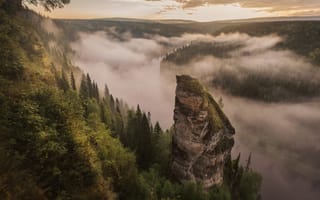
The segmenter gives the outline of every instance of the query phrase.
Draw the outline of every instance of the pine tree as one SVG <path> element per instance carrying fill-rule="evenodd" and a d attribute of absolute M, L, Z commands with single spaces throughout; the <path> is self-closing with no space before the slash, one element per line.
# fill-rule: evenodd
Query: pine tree
<path fill-rule="evenodd" d="M 62 70 L 61 75 L 61 77 L 57 76 L 57 81 L 58 87 L 64 91 L 66 91 L 70 89 L 70 87 L 68 81 L 66 77 L 66 73 Z"/>
<path fill-rule="evenodd" d="M 249 171 L 251 162 L 251 155 L 252 157 L 251 153 L 250 151 L 250 153 L 247 161 L 246 168 L 245 167 L 246 171 Z"/>
<path fill-rule="evenodd" d="M 234 174 L 238 174 L 240 161 L 241 153 L 239 153 L 235 161 L 234 162 L 233 170 L 234 168 Z"/>
<path fill-rule="evenodd" d="M 84 99 L 88 99 L 89 97 L 89 91 L 86 77 L 87 76 L 83 75 L 82 76 L 80 87 L 80 97 Z"/>
<path fill-rule="evenodd" d="M 153 131 L 153 127 L 151 119 L 151 114 L 149 111 L 147 114 L 147 117 L 151 131 L 152 133 Z"/>
<path fill-rule="evenodd" d="M 95 89 L 95 95 L 98 102 L 100 98 L 99 89 L 97 84 L 96 82 Z"/>
<path fill-rule="evenodd" d="M 137 146 L 137 139 L 136 135 L 137 125 L 136 115 L 134 111 L 133 110 L 129 110 L 127 116 L 128 114 L 128 119 L 126 129 L 126 135 L 127 139 L 125 144 L 125 141 L 123 144 L 127 147 L 128 147 L 133 151 L 135 151 Z"/>
<path fill-rule="evenodd" d="M 142 113 L 139 105 L 138 103 L 136 111 L 136 115 L 138 123 L 141 122 L 142 117 Z"/>
<path fill-rule="evenodd" d="M 102 123 L 107 124 L 106 114 L 105 110 L 105 106 L 102 101 L 100 104 L 100 118 L 101 122 L 104 122 Z"/>
<path fill-rule="evenodd" d="M 73 72 L 71 72 L 71 79 L 70 77 L 71 81 L 71 86 L 72 90 L 76 91 L 76 87 L 75 78 Z"/>
<path fill-rule="evenodd" d="M 88 90 L 88 95 L 91 99 L 93 96 L 93 88 L 92 81 L 89 74 L 87 73 L 86 77 L 86 81 Z"/>
<path fill-rule="evenodd" d="M 99 92 L 99 91 L 97 83 L 96 84 L 93 80 L 91 87 L 92 87 L 92 94 L 91 98 L 95 98 L 98 102 L 100 97 Z"/>
<path fill-rule="evenodd" d="M 140 126 L 141 127 L 140 129 L 138 146 L 137 150 L 138 158 L 138 163 L 142 169 L 147 169 L 152 161 L 152 150 L 151 133 L 150 129 L 149 122 L 145 113 L 143 113 Z"/>
<path fill-rule="evenodd" d="M 159 122 L 156 122 L 155 126 L 154 127 L 154 131 L 153 132 L 157 135 L 163 134 L 161 133 L 163 132 L 161 127 L 160 126 Z"/>
<path fill-rule="evenodd" d="M 109 98 L 110 94 L 109 88 L 108 87 L 106 83 L 105 85 L 104 92 L 104 96 L 107 100 Z"/>
<path fill-rule="evenodd" d="M 115 128 L 116 136 L 117 134 L 120 138 L 120 142 L 121 141 L 124 143 L 126 143 L 126 137 L 124 133 L 124 126 L 122 116 L 120 112 L 120 110 L 118 106 L 116 107 L 115 120 Z"/>
<path fill-rule="evenodd" d="M 115 111 L 115 102 L 113 96 L 114 95 L 110 95 L 110 109 L 113 114 Z"/>

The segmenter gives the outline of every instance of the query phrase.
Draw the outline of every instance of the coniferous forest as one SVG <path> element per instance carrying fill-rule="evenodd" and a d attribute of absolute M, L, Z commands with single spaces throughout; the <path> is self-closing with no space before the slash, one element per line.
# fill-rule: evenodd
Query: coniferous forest
<path fill-rule="evenodd" d="M 72 64 L 69 57 L 70 49 L 62 43 L 63 39 L 59 38 L 38 26 L 45 18 L 23 7 L 20 1 L 0 0 L 0 102 L 0 199 L 22 200 L 27 199 L 85 199 L 172 200 L 256 200 L 260 198 L 260 188 L 262 177 L 250 169 L 251 158 L 241 158 L 248 161 L 244 167 L 240 165 L 240 155 L 234 160 L 230 159 L 226 166 L 223 185 L 206 191 L 200 184 L 190 182 L 180 183 L 171 176 L 170 165 L 172 129 L 164 130 L 159 123 L 152 123 L 152 113 L 147 112 L 138 105 L 133 108 L 128 106 L 125 101 L 114 96 L 106 84 L 104 88 L 99 88 L 97 82 L 86 73 Z M 38 6 L 44 6 L 49 10 L 61 6 L 66 1 L 40 1 Z M 48 44 L 49 38 L 61 42 L 59 50 L 53 51 Z"/>

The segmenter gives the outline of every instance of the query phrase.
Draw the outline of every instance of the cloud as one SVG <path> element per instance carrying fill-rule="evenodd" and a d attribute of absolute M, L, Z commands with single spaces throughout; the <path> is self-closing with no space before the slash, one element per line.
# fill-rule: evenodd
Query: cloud
<path fill-rule="evenodd" d="M 159 35 L 145 35 L 148 37 L 153 40 L 157 41 L 159 43 L 167 45 L 165 46 L 174 47 L 180 47 L 191 43 L 192 42 L 196 41 L 199 42 L 209 42 L 214 40 L 214 36 L 213 36 L 209 34 L 183 34 L 182 36 L 178 37 L 167 37 Z"/>
<path fill-rule="evenodd" d="M 191 60 L 181 66 L 171 62 L 173 59 L 169 59 L 163 65 L 163 71 L 168 71 L 169 81 L 174 82 L 174 75 L 170 74 L 173 68 L 177 73 L 185 73 L 193 75 L 201 79 L 205 83 L 210 86 L 221 89 L 230 94 L 251 98 L 262 99 L 266 101 L 297 101 L 307 97 L 312 97 L 320 95 L 318 89 L 320 86 L 320 71 L 304 58 L 291 51 L 276 48 L 284 39 L 276 35 L 270 35 L 259 37 L 253 37 L 246 34 L 236 33 L 231 34 L 222 34 L 212 38 L 210 43 L 212 47 L 202 51 L 199 53 L 216 51 L 214 55 L 197 55 L 197 51 L 190 54 L 191 50 L 185 50 Z M 198 44 L 194 43 L 195 48 L 198 48 Z M 219 55 L 220 50 L 225 53 Z M 183 49 L 179 51 L 183 52 Z"/>
<path fill-rule="evenodd" d="M 181 37 L 166 38 L 161 36 L 146 36 L 149 38 L 132 38 L 128 32 L 121 35 L 121 41 L 104 32 L 99 32 L 92 34 L 81 33 L 79 39 L 71 45 L 75 53 L 74 63 L 87 72 L 97 81 L 101 89 L 106 83 L 114 96 L 124 99 L 133 108 L 139 103 L 145 111 L 150 111 L 153 115 L 153 119 L 161 121 L 162 125 L 169 127 L 172 123 L 171 111 L 173 110 L 174 95 L 174 85 L 162 85 L 160 73 L 160 62 L 162 55 L 166 52 L 167 48 L 174 48 L 196 39 L 203 40 L 207 40 L 212 36 L 204 35 L 193 35 L 187 34 Z M 164 87 L 172 95 L 166 96 L 163 92 Z"/>
<path fill-rule="evenodd" d="M 75 52 L 74 63 L 87 72 L 95 79 L 101 88 L 107 83 L 112 94 L 128 102 L 130 106 L 134 107 L 139 103 L 145 111 L 150 111 L 153 115 L 153 120 L 160 121 L 162 125 L 167 128 L 171 126 L 173 121 L 172 115 L 174 96 L 175 84 L 169 83 L 165 85 L 160 74 L 160 61 L 164 54 L 186 44 L 188 44 L 192 41 L 200 41 L 205 42 L 213 40 L 214 37 L 210 35 L 192 34 L 185 34 L 180 37 L 165 37 L 158 35 L 148 35 L 144 38 L 132 38 L 130 33 L 117 34 L 119 35 L 113 38 L 114 32 L 112 28 L 106 32 L 97 32 L 92 34 L 80 33 L 79 40 L 71 44 L 72 48 Z"/>
<path fill-rule="evenodd" d="M 233 96 L 218 88 L 213 88 L 210 84 L 214 78 L 224 81 L 231 76 L 233 80 L 240 85 L 246 83 L 248 77 L 269 77 L 273 86 L 270 92 L 275 92 L 281 81 L 296 87 L 295 83 L 311 85 L 315 84 L 320 85 L 320 72 L 303 58 L 290 51 L 274 48 L 285 39 L 275 35 L 268 35 L 260 37 L 253 37 L 246 34 L 235 33 L 231 34 L 224 34 L 211 38 L 209 42 L 229 46 L 227 45 L 241 46 L 229 51 L 227 58 L 208 56 L 199 56 L 182 66 L 170 65 L 174 70 L 166 74 L 172 77 L 165 82 L 171 81 L 173 85 L 175 73 L 186 73 L 196 77 L 208 86 L 215 99 L 222 97 L 224 105 L 224 111 L 236 129 L 236 146 L 234 150 L 234 154 L 241 152 L 244 160 L 249 153 L 253 152 L 253 168 L 263 175 L 263 186 L 262 190 L 264 199 L 291 199 L 295 200 L 304 199 L 316 200 L 320 194 L 319 191 L 320 175 L 319 171 L 320 163 L 319 155 L 320 151 L 319 145 L 320 139 L 318 132 L 320 128 L 320 99 L 306 98 L 300 99 L 298 103 L 281 102 L 277 103 L 267 103 L 250 99 Z M 252 82 L 251 90 L 262 90 L 259 85 Z M 293 97 L 299 100 L 299 93 L 294 93 Z M 280 94 L 286 91 L 281 89 Z"/>
<path fill-rule="evenodd" d="M 227 59 L 210 56 L 201 56 L 187 64 L 188 73 L 199 78 L 205 83 L 214 76 L 218 76 L 222 69 L 240 79 L 248 73 L 262 72 L 267 76 L 275 78 L 293 80 L 296 76 L 303 82 L 320 81 L 319 73 L 312 70 L 313 66 L 289 50 L 278 50 L 273 48 L 284 39 L 276 35 L 269 35 L 261 37 L 252 37 L 248 35 L 239 33 L 229 34 L 222 34 L 216 37 L 209 35 L 186 34 L 180 37 L 165 37 L 157 35 L 148 35 L 144 38 L 132 38 L 129 33 L 122 35 L 120 40 L 103 32 L 98 32 L 93 34 L 80 34 L 79 40 L 71 45 L 76 54 L 74 60 L 85 72 L 89 72 L 102 88 L 106 82 L 114 95 L 121 98 L 133 106 L 140 104 L 143 109 L 151 112 L 153 119 L 159 120 L 164 127 L 168 127 L 172 124 L 175 82 L 163 78 L 160 74 L 160 58 L 167 52 L 196 41 L 226 44 L 241 44 L 239 48 L 230 51 Z M 222 90 L 210 87 L 210 91 L 216 99 L 222 96 L 224 105 L 223 109 L 236 129 L 236 145 L 234 149 L 234 155 L 241 151 L 243 160 L 251 151 L 253 155 L 252 167 L 264 176 L 262 192 L 264 199 L 290 199 L 294 200 L 305 199 L 316 200 L 319 195 L 320 173 L 319 146 L 320 140 L 319 131 L 320 106 L 319 99 L 305 99 L 297 103 L 266 103 L 233 96 Z M 171 76 L 174 81 L 176 72 L 172 72 Z"/>
<path fill-rule="evenodd" d="M 315 11 L 319 14 L 320 9 L 318 9 L 320 6 L 320 2 L 317 0 L 280 0 L 276 1 L 272 0 L 236 0 L 174 0 L 181 4 L 183 8 L 187 9 L 210 5 L 224 5 L 231 4 L 238 5 L 244 8 L 252 8 L 261 9 L 270 12 L 293 12 L 290 14 L 298 13 L 315 12 Z"/>
<path fill-rule="evenodd" d="M 56 26 L 56 25 L 52 20 L 48 18 L 43 18 L 45 19 L 41 19 L 41 23 L 40 24 L 41 26 L 47 33 L 52 34 L 55 36 L 57 36 L 62 33 L 62 30 Z"/>
<path fill-rule="evenodd" d="M 294 200 L 305 199 L 316 200 L 320 194 L 319 191 L 320 173 L 318 169 L 320 168 L 319 149 L 320 137 L 318 133 L 320 127 L 318 120 L 320 116 L 319 99 L 314 101 L 308 101 L 301 103 L 284 103 L 270 104 L 237 98 L 219 93 L 216 90 L 214 93 L 222 96 L 225 104 L 224 111 L 231 120 L 237 131 L 236 136 L 236 146 L 234 150 L 234 154 L 241 152 L 243 161 L 251 151 L 252 155 L 252 167 L 263 175 L 263 182 L 262 193 L 264 199 L 290 199 Z"/>

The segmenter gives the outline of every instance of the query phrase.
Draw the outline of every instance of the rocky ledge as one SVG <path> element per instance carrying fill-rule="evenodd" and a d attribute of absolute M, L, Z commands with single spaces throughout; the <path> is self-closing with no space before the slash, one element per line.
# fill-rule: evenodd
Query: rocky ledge
<path fill-rule="evenodd" d="M 174 128 L 172 154 L 172 162 L 171 167 L 173 175 L 181 182 L 188 181 L 201 182 L 206 189 L 223 183 L 224 166 L 227 159 L 230 159 L 231 150 L 234 144 L 233 135 L 235 131 L 228 119 L 214 99 L 198 81 L 190 76 L 183 75 L 177 77 L 177 83 L 175 104 L 174 117 Z"/>

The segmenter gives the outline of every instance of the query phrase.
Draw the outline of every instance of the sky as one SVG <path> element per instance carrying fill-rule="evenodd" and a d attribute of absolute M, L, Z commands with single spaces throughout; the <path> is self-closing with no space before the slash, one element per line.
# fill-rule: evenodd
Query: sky
<path fill-rule="evenodd" d="M 320 0 L 71 0 L 71 3 L 67 5 L 62 9 L 56 9 L 51 12 L 45 12 L 41 7 L 29 6 L 33 9 L 47 16 L 54 18 L 109 18 L 113 17 L 130 18 L 155 19 L 180 19 L 200 21 L 208 21 L 234 19 L 241 19 L 263 17 L 292 16 L 311 16 L 320 15 Z"/>

